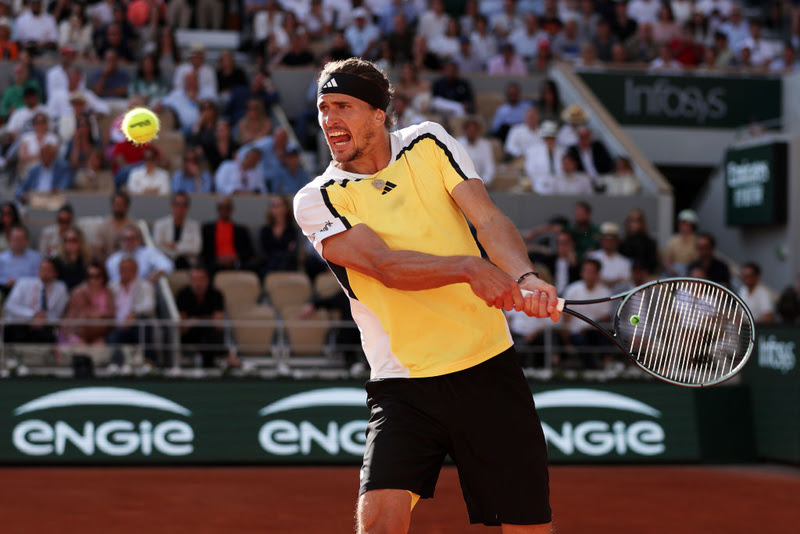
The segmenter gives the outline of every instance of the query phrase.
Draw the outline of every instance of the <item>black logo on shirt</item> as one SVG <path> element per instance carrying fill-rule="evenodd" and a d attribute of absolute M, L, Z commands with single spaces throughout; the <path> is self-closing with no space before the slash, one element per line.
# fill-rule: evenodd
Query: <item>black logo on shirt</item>
<path fill-rule="evenodd" d="M 328 231 L 332 226 L 333 225 L 332 221 L 326 221 L 326 222 L 322 229 L 319 230 L 320 233 Z"/>
<path fill-rule="evenodd" d="M 396 186 L 397 185 L 389 181 L 387 181 L 384 186 L 381 195 L 385 195 L 393 190 Z"/>

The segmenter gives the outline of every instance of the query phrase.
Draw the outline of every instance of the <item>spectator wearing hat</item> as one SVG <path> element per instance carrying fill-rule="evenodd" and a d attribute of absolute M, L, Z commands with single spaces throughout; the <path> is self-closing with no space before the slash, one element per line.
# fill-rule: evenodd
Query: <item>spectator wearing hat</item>
<path fill-rule="evenodd" d="M 578 132 L 578 127 L 588 124 L 588 115 L 585 109 L 579 103 L 573 103 L 563 110 L 561 114 L 561 120 L 564 123 L 559 130 L 557 138 L 557 142 L 559 146 L 566 150 L 570 147 L 577 144 L 579 139 Z"/>
<path fill-rule="evenodd" d="M 716 257 L 716 240 L 712 234 L 705 232 L 697 235 L 696 241 L 697 253 L 697 259 L 689 264 L 688 269 L 690 273 L 695 269 L 700 269 L 705 273 L 704 278 L 730 288 L 731 284 L 730 270 L 727 264 Z"/>
<path fill-rule="evenodd" d="M 16 191 L 16 199 L 23 203 L 28 203 L 30 193 L 36 192 L 48 194 L 72 189 L 74 184 L 74 173 L 68 162 L 58 157 L 58 144 L 46 141 L 40 148 L 39 162 L 31 167 L 24 179 Z"/>
<path fill-rule="evenodd" d="M 578 142 L 574 145 L 570 146 L 567 152 L 572 155 L 578 164 L 578 170 L 586 173 L 593 178 L 610 173 L 613 169 L 613 164 L 611 156 L 605 146 L 601 141 L 593 139 L 591 129 L 586 125 L 580 125 L 576 130 L 578 138 Z"/>
<path fill-rule="evenodd" d="M 473 163 L 478 176 L 481 178 L 487 187 L 492 183 L 495 173 L 495 164 L 492 146 L 488 139 L 482 137 L 483 129 L 481 121 L 477 116 L 468 116 L 463 124 L 463 135 L 456 140 L 463 146 Z"/>
<path fill-rule="evenodd" d="M 684 276 L 688 275 L 688 266 L 698 258 L 697 241 L 697 237 L 698 219 L 697 214 L 692 210 L 686 209 L 679 212 L 677 217 L 678 227 L 678 232 L 670 238 L 665 248 L 663 256 L 664 266 L 666 273 L 670 276 Z"/>
<path fill-rule="evenodd" d="M 33 50 L 37 55 L 46 51 L 55 49 L 58 38 L 58 31 L 55 18 L 44 9 L 42 0 L 31 0 L 27 9 L 23 11 L 16 20 L 14 26 L 16 40 L 29 50 Z"/>
<path fill-rule="evenodd" d="M 184 62 L 177 67 L 174 72 L 172 85 L 174 90 L 181 90 L 185 89 L 186 75 L 190 72 L 196 73 L 197 85 L 201 94 L 201 98 L 208 98 L 214 100 L 218 99 L 218 84 L 217 75 L 213 67 L 205 62 L 205 47 L 200 43 L 195 43 L 190 46 L 188 61 Z"/>
<path fill-rule="evenodd" d="M 527 111 L 532 105 L 531 101 L 521 99 L 521 89 L 517 83 L 512 82 L 507 85 L 505 93 L 506 97 L 506 101 L 496 109 L 493 118 L 491 130 L 491 135 L 498 138 L 504 142 L 511 127 L 523 123 Z"/>
<path fill-rule="evenodd" d="M 354 23 L 347 28 L 344 33 L 345 38 L 354 56 L 366 58 L 372 58 L 377 51 L 377 44 L 380 37 L 380 32 L 377 26 L 372 23 L 370 14 L 366 8 L 362 7 L 358 7 L 352 11 Z"/>
<path fill-rule="evenodd" d="M 491 76 L 524 76 L 528 74 L 525 60 L 516 52 L 512 43 L 506 42 L 501 47 L 500 53 L 490 58 L 487 64 L 487 73 Z"/>
<path fill-rule="evenodd" d="M 12 31 L 10 20 L 6 17 L 2 17 L 0 20 L 0 60 L 5 61 L 16 61 L 19 54 L 19 48 L 17 42 L 11 39 L 11 29 Z"/>
<path fill-rule="evenodd" d="M 601 248 L 587 253 L 586 257 L 595 259 L 601 263 L 600 281 L 614 291 L 618 288 L 631 283 L 631 260 L 619 253 L 620 235 L 620 228 L 618 224 L 608 221 L 600 224 L 600 240 Z"/>
<path fill-rule="evenodd" d="M 563 150 L 556 144 L 557 126 L 553 121 L 544 121 L 537 131 L 543 142 L 530 145 L 524 152 L 524 165 L 525 173 L 531 183 L 532 190 L 536 193 L 544 195 L 554 193 L 555 182 L 562 173 L 562 160 Z"/>
<path fill-rule="evenodd" d="M 279 165 L 273 171 L 266 175 L 266 182 L 268 191 L 273 194 L 286 195 L 293 195 L 309 182 L 311 178 L 308 172 L 301 163 L 301 151 L 298 145 L 292 143 L 287 145 L 282 158 L 279 158 Z"/>
<path fill-rule="evenodd" d="M 773 321 L 775 316 L 775 309 L 772 290 L 765 285 L 761 279 L 761 268 L 756 262 L 747 262 L 742 266 L 740 276 L 742 284 L 739 289 L 738 293 L 750 310 L 756 323 L 768 323 Z"/>
<path fill-rule="evenodd" d="M 41 92 L 41 88 L 37 79 L 31 76 L 28 67 L 21 62 L 16 62 L 12 68 L 11 83 L 7 86 L 0 99 L 0 118 L 5 121 L 15 110 L 26 106 L 24 99 L 24 93 L 27 88 L 31 88 L 35 90 L 36 99 L 32 104 L 34 108 L 39 103 Z"/>
<path fill-rule="evenodd" d="M 131 170 L 127 183 L 127 189 L 130 194 L 135 195 L 158 195 L 162 196 L 170 194 L 171 190 L 171 180 L 168 172 L 159 165 L 160 153 L 153 145 L 147 145 L 143 152 L 143 158 L 144 164 L 137 167 Z"/>

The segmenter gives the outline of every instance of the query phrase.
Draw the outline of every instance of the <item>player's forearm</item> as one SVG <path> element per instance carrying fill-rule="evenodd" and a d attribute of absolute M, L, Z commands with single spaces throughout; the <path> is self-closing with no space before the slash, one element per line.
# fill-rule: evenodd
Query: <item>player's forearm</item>
<path fill-rule="evenodd" d="M 527 272 L 533 270 L 532 265 L 528 257 L 526 247 L 523 240 L 518 231 L 509 218 L 499 212 L 493 216 L 481 227 L 476 228 L 478 239 L 492 262 L 515 279 Z"/>
<path fill-rule="evenodd" d="M 404 290 L 418 290 L 431 289 L 457 283 L 469 283 L 476 275 L 480 265 L 484 260 L 471 256 L 438 256 L 414 251 L 402 250 L 386 252 L 376 259 L 371 273 L 367 273 L 379 280 L 387 287 Z"/>

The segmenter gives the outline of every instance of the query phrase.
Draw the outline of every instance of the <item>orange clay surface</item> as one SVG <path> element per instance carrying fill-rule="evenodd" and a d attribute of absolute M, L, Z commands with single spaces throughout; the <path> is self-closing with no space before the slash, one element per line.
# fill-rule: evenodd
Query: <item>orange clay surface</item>
<path fill-rule="evenodd" d="M 358 474 L 357 467 L 196 467 L 114 468 L 82 467 L 60 468 L 38 467 L 32 468 L 0 467 L 0 526 L 2 533 L 151 534 L 241 534 L 352 533 Z M 551 469 L 551 495 L 557 534 L 602 533 L 629 534 L 722 534 L 745 533 L 786 534 L 800 532 L 800 469 L 780 466 L 686 466 L 622 467 L 556 466 Z M 441 475 L 434 499 L 419 502 L 412 517 L 412 534 L 499 533 L 501 529 L 469 525 L 454 467 L 446 467 Z"/>

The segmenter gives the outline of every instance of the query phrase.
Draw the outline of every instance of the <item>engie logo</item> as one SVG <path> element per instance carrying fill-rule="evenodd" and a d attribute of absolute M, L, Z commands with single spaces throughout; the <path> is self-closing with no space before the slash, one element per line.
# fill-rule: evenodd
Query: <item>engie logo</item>
<path fill-rule="evenodd" d="M 168 456 L 183 456 L 193 453 L 194 429 L 185 421 L 174 419 L 159 420 L 165 416 L 155 413 L 149 418 L 120 417 L 123 410 L 126 414 L 136 414 L 140 408 L 188 417 L 192 414 L 190 410 L 164 397 L 133 389 L 112 387 L 87 387 L 64 390 L 43 396 L 22 405 L 14 410 L 14 416 L 22 416 L 34 413 L 53 410 L 59 416 L 26 419 L 16 425 L 12 433 L 12 443 L 17 450 L 28 456 L 73 455 L 77 452 L 90 458 L 99 454 L 118 457 L 140 454 L 148 457 L 156 453 Z M 111 418 L 99 414 L 109 414 Z"/>
<path fill-rule="evenodd" d="M 595 457 L 609 455 L 625 456 L 631 453 L 646 456 L 656 456 L 665 453 L 665 433 L 663 427 L 653 420 L 661 417 L 661 412 L 650 406 L 632 398 L 613 393 L 595 390 L 571 388 L 544 392 L 533 396 L 542 420 L 542 425 L 547 443 L 565 456 L 580 454 Z M 599 414 L 601 409 L 607 417 L 588 419 L 588 414 Z M 556 414 L 553 409 L 569 409 Z M 560 426 L 555 422 L 560 420 Z"/>
<path fill-rule="evenodd" d="M 343 453 L 347 455 L 362 456 L 365 448 L 367 420 L 365 390 L 357 388 L 324 388 L 296 394 L 283 398 L 260 409 L 258 415 L 271 417 L 281 413 L 283 418 L 273 418 L 262 425 L 258 434 L 260 446 L 268 453 L 278 456 L 309 456 L 317 448 L 329 456 L 336 456 Z M 351 419 L 346 417 L 341 417 L 342 407 L 360 408 L 360 413 L 355 410 L 351 410 L 354 416 L 359 413 L 359 417 Z M 296 417 L 289 419 L 288 412 L 303 413 L 307 417 Z M 337 408 L 336 414 L 340 417 L 333 418 L 331 408 Z"/>

